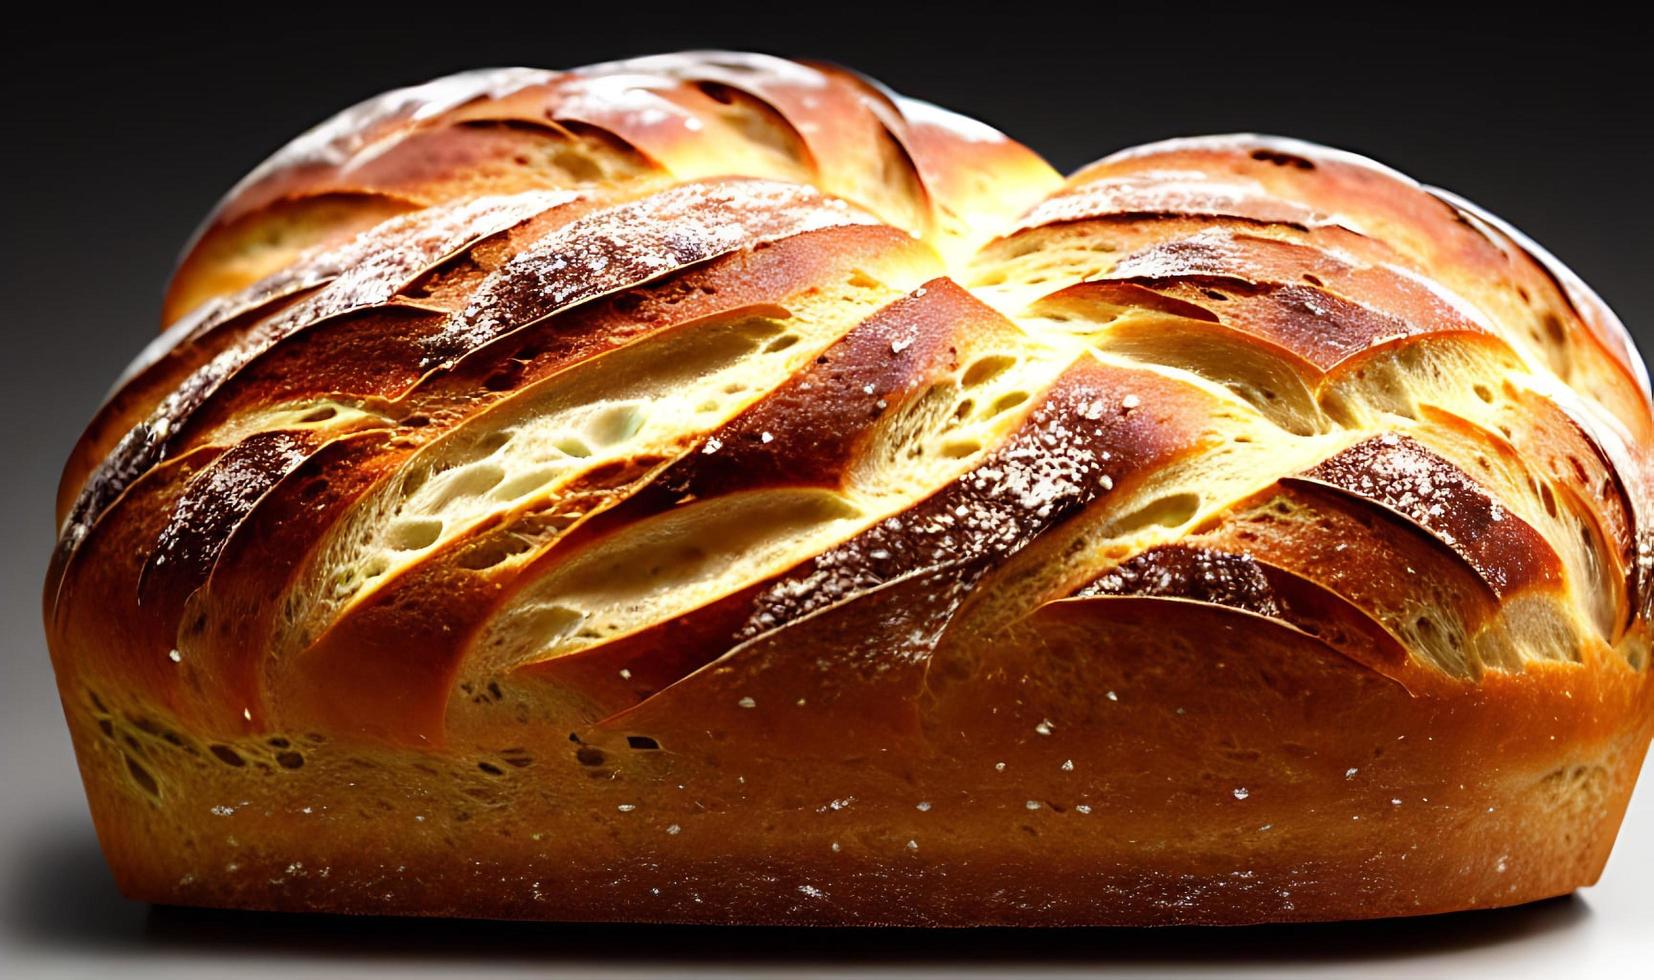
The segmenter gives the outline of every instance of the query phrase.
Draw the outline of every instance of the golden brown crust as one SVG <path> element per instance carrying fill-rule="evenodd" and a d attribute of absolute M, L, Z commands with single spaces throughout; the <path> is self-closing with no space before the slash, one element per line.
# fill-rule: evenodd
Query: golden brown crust
<path fill-rule="evenodd" d="M 551 72 L 516 69 L 462 75 L 366 102 L 297 141 L 227 195 L 181 264 L 166 303 L 167 330 L 126 373 L 66 465 L 45 608 L 54 664 L 99 832 L 123 889 L 143 899 L 246 907 L 603 920 L 901 924 L 1249 922 L 1412 914 L 1534 900 L 1595 880 L 1650 739 L 1651 413 L 1646 373 L 1612 312 L 1542 250 L 1465 202 L 1338 151 L 1252 136 L 1181 140 L 1125 151 L 1060 180 L 1036 155 L 986 128 L 832 66 L 708 51 Z"/>

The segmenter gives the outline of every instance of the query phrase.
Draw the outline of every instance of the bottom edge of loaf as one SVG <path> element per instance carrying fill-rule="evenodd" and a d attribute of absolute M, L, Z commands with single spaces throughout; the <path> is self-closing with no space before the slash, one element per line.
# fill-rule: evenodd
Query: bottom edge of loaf
<path fill-rule="evenodd" d="M 426 896 L 407 901 L 363 892 L 292 894 L 283 889 L 215 895 L 210 888 L 169 888 L 124 881 L 120 889 L 127 899 L 170 908 L 228 913 L 434 919 L 484 923 L 606 924 L 620 926 L 715 926 L 765 928 L 884 928 L 929 929 L 1019 928 L 1239 927 L 1365 921 L 1438 916 L 1504 909 L 1568 896 L 1589 884 L 1549 886 L 1446 902 L 1438 893 L 1428 905 L 1406 892 L 1363 896 L 1360 900 L 1314 893 L 1295 902 L 1269 902 L 1256 893 L 1242 897 L 1224 889 L 1221 898 L 1196 899 L 1147 879 L 1120 886 L 1122 898 L 1105 898 L 1107 887 L 1082 878 L 1078 892 L 1059 882 L 1048 882 L 1037 891 L 1001 902 L 983 894 L 956 894 L 941 902 L 920 902 L 901 908 L 891 907 L 891 893 L 959 888 L 958 879 L 912 879 L 872 893 L 840 893 L 836 902 L 823 888 L 808 902 L 800 902 L 784 890 L 745 890 L 740 896 L 719 894 L 709 887 L 692 907 L 669 899 L 653 910 L 640 900 L 586 903 L 520 897 L 501 893 L 457 899 Z"/>
<path fill-rule="evenodd" d="M 315 728 L 222 733 L 60 670 L 60 691 L 101 846 L 125 894 L 183 906 L 552 921 L 906 926 L 1228 924 L 1369 919 L 1516 905 L 1565 894 L 1596 881 L 1609 857 L 1650 739 L 1649 687 L 1628 670 L 1558 664 L 1416 694 L 1338 660 L 1276 657 L 1250 647 L 1224 651 L 1209 678 L 1166 656 L 1088 681 L 1107 696 L 1041 703 L 1016 673 L 971 712 L 883 715 L 877 728 L 851 707 L 812 717 L 786 739 L 769 732 L 794 709 L 735 707 L 717 728 L 707 714 L 675 715 L 646 729 L 563 725 L 494 706 L 488 726 L 455 730 L 443 745 L 405 745 Z"/>
<path fill-rule="evenodd" d="M 294 807 L 352 812 L 366 831 L 318 830 L 298 818 L 244 819 L 236 801 L 200 808 L 212 818 L 181 833 L 156 825 L 94 790 L 100 838 L 123 895 L 161 905 L 298 913 L 681 925 L 972 927 L 1244 925 L 1388 918 L 1505 907 L 1564 895 L 1597 881 L 1612 845 L 1624 799 L 1609 799 L 1602 823 L 1587 830 L 1543 810 L 1537 797 L 1474 804 L 1475 813 L 1448 810 L 1449 820 L 1395 820 L 1365 837 L 1335 835 L 1306 817 L 1302 834 L 1282 825 L 1279 844 L 1243 844 L 1168 816 L 1160 837 L 1116 837 L 1105 820 L 1079 831 L 1080 814 L 1027 810 L 1020 821 L 986 807 L 980 817 L 939 822 L 924 836 L 876 798 L 855 799 L 839 813 L 862 811 L 852 820 L 829 821 L 810 807 L 755 827 L 752 815 L 732 810 L 704 817 L 691 831 L 630 812 L 513 813 L 508 825 L 484 815 L 431 828 L 400 811 L 389 827 L 364 818 L 381 808 L 342 789 L 335 801 Z M 403 821 L 422 830 L 396 834 Z"/>

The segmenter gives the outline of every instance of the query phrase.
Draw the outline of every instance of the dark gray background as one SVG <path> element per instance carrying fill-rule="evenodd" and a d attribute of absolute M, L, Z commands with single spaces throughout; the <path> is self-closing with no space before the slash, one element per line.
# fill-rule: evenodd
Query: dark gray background
<path fill-rule="evenodd" d="M 1529 233 L 1593 283 L 1648 348 L 1651 323 L 1648 171 L 1654 160 L 1648 27 L 1553 7 L 1540 22 L 1518 20 L 1515 6 L 1474 19 L 1336 8 L 1152 6 L 1098 14 L 1011 4 L 993 18 L 943 10 L 860 12 L 815 4 L 804 10 L 690 4 L 666 15 L 619 3 L 517 10 L 452 4 L 439 16 L 383 8 L 371 19 L 283 7 L 212 12 L 235 21 L 209 29 L 159 10 L 130 25 L 78 10 L 59 23 L 7 26 L 4 56 L 3 294 L 7 344 L 0 358 L 8 450 L 2 463 L 0 586 L 0 958 L 20 973 L 100 974 L 115 963 L 189 973 L 335 971 L 384 962 L 452 971 L 606 968 L 644 973 L 678 964 L 714 973 L 733 961 L 754 969 L 992 971 L 1039 964 L 1066 971 L 1107 964 L 1137 972 L 1246 968 L 1262 972 L 1539 971 L 1630 968 L 1652 954 L 1639 880 L 1654 870 L 1654 809 L 1643 789 L 1603 884 L 1579 897 L 1506 912 L 1405 923 L 1289 930 L 925 934 L 861 934 L 407 924 L 150 910 L 115 895 L 90 833 L 38 626 L 40 580 L 52 539 L 51 497 L 61 462 L 110 381 L 155 329 L 159 294 L 179 246 L 221 192 L 273 148 L 334 110 L 380 90 L 483 64 L 561 66 L 690 47 L 746 48 L 848 63 L 900 90 L 988 120 L 1068 169 L 1124 145 L 1180 134 L 1250 130 L 1309 138 L 1365 153 L 1482 204 Z"/>

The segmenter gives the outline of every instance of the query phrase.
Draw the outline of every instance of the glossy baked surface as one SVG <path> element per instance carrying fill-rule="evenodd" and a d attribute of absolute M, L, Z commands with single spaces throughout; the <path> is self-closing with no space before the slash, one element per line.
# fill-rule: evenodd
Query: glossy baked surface
<path fill-rule="evenodd" d="M 1398 914 L 1531 900 L 1588 883 L 1601 870 L 1649 738 L 1649 390 L 1624 328 L 1581 282 L 1494 218 L 1360 158 L 1296 142 L 1240 136 L 1171 141 L 1114 154 L 1066 179 L 998 133 L 845 72 L 758 56 L 709 52 L 554 73 L 515 69 L 458 76 L 363 104 L 304 136 L 237 186 L 203 228 L 168 291 L 166 332 L 130 369 L 74 450 L 58 496 L 62 535 L 45 593 L 53 657 L 104 846 L 129 893 L 173 902 L 418 913 L 703 921 L 979 923 L 1249 921 Z"/>

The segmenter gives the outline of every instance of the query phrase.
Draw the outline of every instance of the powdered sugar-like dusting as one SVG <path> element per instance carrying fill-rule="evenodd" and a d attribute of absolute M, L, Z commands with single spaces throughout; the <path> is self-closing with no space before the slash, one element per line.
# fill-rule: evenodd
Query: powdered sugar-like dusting
<path fill-rule="evenodd" d="M 226 195 L 218 210 L 246 190 L 285 170 L 310 166 L 343 165 L 385 131 L 388 125 L 403 120 L 419 123 L 477 99 L 503 97 L 557 77 L 557 72 L 521 67 L 468 70 L 418 85 L 392 90 L 352 106 L 300 135 L 255 168 Z"/>
<path fill-rule="evenodd" d="M 1159 422 L 1122 407 L 1124 393 L 1111 384 L 1092 386 L 1088 378 L 1056 391 L 1032 412 L 1019 429 L 985 461 L 934 496 L 907 511 L 888 518 L 846 542 L 817 556 L 803 571 L 774 584 L 755 600 L 754 611 L 738 636 L 745 640 L 908 577 L 930 575 L 933 588 L 922 609 L 908 610 L 915 620 L 901 646 L 911 656 L 923 656 L 979 579 L 1055 525 L 1109 491 L 1108 470 L 1121 477 L 1154 456 L 1160 440 L 1151 434 Z"/>
<path fill-rule="evenodd" d="M 193 576 L 193 585 L 203 580 L 231 532 L 268 489 L 299 465 L 320 441 L 311 433 L 273 431 L 254 434 L 229 450 L 193 478 L 178 499 L 146 565 L 145 577 L 160 569 Z"/>
<path fill-rule="evenodd" d="M 409 266 L 454 237 L 453 227 L 471 222 L 472 237 L 480 239 L 502 230 L 542 209 L 574 199 L 561 191 L 555 198 L 544 191 L 509 196 L 471 199 L 393 217 L 359 233 L 342 244 L 320 246 L 295 258 L 288 266 L 234 293 L 210 299 L 191 311 L 150 342 L 125 369 L 110 394 L 180 344 L 196 342 L 237 317 L 279 300 L 333 281 L 348 272 L 356 285 L 334 292 L 332 301 L 339 302 L 350 288 L 360 289 L 380 267 L 388 274 L 395 265 Z"/>
<path fill-rule="evenodd" d="M 1560 575 L 1556 553 L 1543 536 L 1492 498 L 1486 490 L 1461 469 L 1409 437 L 1390 433 L 1356 444 L 1306 472 L 1305 477 L 1381 505 L 1400 514 L 1424 528 L 1468 562 L 1495 593 L 1502 597 L 1526 585 L 1556 581 Z"/>
<path fill-rule="evenodd" d="M 574 70 L 572 74 L 587 77 L 622 75 L 637 75 L 678 80 L 712 80 L 758 86 L 783 85 L 806 89 L 819 89 L 829 85 L 828 77 L 815 68 L 776 56 L 740 51 L 700 50 L 612 61 Z"/>
<path fill-rule="evenodd" d="M 253 326 L 232 344 L 190 375 L 116 445 L 93 474 L 70 516 L 69 525 L 88 525 L 132 482 L 164 457 L 171 438 L 181 426 L 230 376 L 295 333 L 326 319 L 386 302 L 433 265 L 487 237 L 499 233 L 543 211 L 578 199 L 579 195 L 564 191 L 538 191 L 514 195 L 479 198 L 396 217 L 360 235 L 357 241 L 340 249 L 341 256 L 353 259 L 326 287 L 275 317 Z"/>
<path fill-rule="evenodd" d="M 1259 189 L 1248 185 L 1207 180 L 1170 181 L 1158 173 L 1098 180 L 1059 192 L 1034 207 L 1015 227 L 1016 232 L 1053 224 L 1136 215 L 1148 216 L 1177 215 L 1232 218 L 1264 224 L 1284 224 L 1308 228 L 1329 223 L 1327 217 L 1305 208 L 1262 193 Z"/>
<path fill-rule="evenodd" d="M 1274 618 L 1283 618 L 1284 612 L 1258 563 L 1252 557 L 1180 545 L 1168 545 L 1142 552 L 1112 569 L 1076 593 L 1080 596 L 1122 595 L 1182 598 L 1243 609 Z"/>
<path fill-rule="evenodd" d="M 621 73 L 569 79 L 559 86 L 555 115 L 558 119 L 576 120 L 600 125 L 617 124 L 626 127 L 632 126 L 651 127 L 672 123 L 680 127 L 696 128 L 700 125 L 699 119 L 685 107 L 657 93 L 675 87 L 675 82 L 659 75 Z"/>
<path fill-rule="evenodd" d="M 1007 139 L 1001 132 L 986 124 L 919 99 L 897 96 L 895 102 L 902 115 L 915 125 L 928 126 L 943 130 L 951 136 L 969 143 L 988 144 L 1006 143 Z"/>
<path fill-rule="evenodd" d="M 719 255 L 811 231 L 845 225 L 877 223 L 875 219 L 805 185 L 754 179 L 734 179 L 684 184 L 650 196 L 590 213 L 552 231 L 523 250 L 479 287 L 465 309 L 455 314 L 429 343 L 428 365 L 450 363 L 472 350 L 511 331 L 598 296 L 628 288 Z"/>

